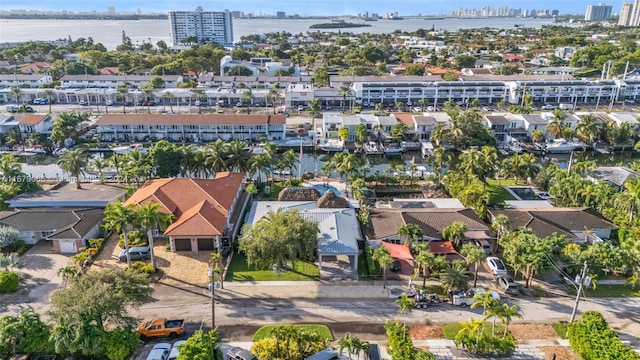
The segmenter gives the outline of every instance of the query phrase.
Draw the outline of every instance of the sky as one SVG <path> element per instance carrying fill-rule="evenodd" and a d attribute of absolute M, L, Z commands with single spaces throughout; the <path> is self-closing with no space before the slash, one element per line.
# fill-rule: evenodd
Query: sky
<path fill-rule="evenodd" d="M 398 11 L 400 15 L 423 14 L 435 14 L 452 10 L 462 7 L 469 8 L 481 8 L 485 6 L 507 6 L 511 8 L 560 10 L 560 14 L 573 13 L 581 14 L 585 13 L 587 5 L 600 3 L 603 0 L 539 0 L 535 1 L 527 0 L 513 0 L 509 1 L 489 0 L 406 0 L 397 1 L 381 0 L 240 0 L 223 1 L 198 0 L 107 0 L 103 1 L 71 0 L 43 0 L 27 2 L 23 0 L 0 0 L 0 9 L 5 10 L 17 9 L 48 10 L 58 11 L 65 10 L 77 12 L 95 10 L 99 12 L 106 12 L 108 6 L 115 6 L 117 12 L 134 12 L 139 8 L 144 13 L 154 12 L 161 13 L 173 10 L 191 10 L 201 5 L 205 11 L 214 11 L 228 9 L 256 13 L 273 14 L 277 11 L 284 11 L 288 14 L 313 15 L 331 15 L 354 14 L 362 13 L 367 11 L 381 14 Z M 619 13 L 622 0 L 616 0 L 616 2 L 603 2 L 613 6 L 613 13 Z"/>

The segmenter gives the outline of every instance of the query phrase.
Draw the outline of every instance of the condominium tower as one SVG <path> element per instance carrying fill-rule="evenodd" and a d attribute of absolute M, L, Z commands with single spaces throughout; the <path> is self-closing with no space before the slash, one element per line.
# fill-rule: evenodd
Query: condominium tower
<path fill-rule="evenodd" d="M 633 8 L 633 4 L 629 2 L 623 2 L 622 5 L 619 17 L 618 25 L 623 26 L 629 26 L 630 24 L 631 17 Z"/>
<path fill-rule="evenodd" d="M 635 0 L 634 4 L 631 7 L 631 14 L 629 17 L 628 26 L 640 26 L 640 0 Z"/>
<path fill-rule="evenodd" d="M 612 9 L 612 5 L 606 5 L 601 3 L 597 5 L 588 5 L 585 16 L 585 21 L 594 21 L 605 20 L 611 16 Z"/>
<path fill-rule="evenodd" d="M 215 12 L 203 11 L 202 7 L 197 7 L 195 11 L 169 11 L 170 31 L 173 45 L 179 45 L 184 38 L 191 37 L 197 38 L 199 42 L 214 42 L 223 45 L 229 45 L 233 44 L 233 26 L 231 13 L 227 10 L 220 12 Z"/>

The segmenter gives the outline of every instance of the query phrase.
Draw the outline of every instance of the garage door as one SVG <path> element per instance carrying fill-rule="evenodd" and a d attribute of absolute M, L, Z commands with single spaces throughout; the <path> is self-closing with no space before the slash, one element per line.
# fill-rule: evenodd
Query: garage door
<path fill-rule="evenodd" d="M 59 242 L 60 248 L 60 252 L 63 253 L 77 253 L 77 249 L 75 243 L 76 242 Z"/>
<path fill-rule="evenodd" d="M 177 251 L 191 251 L 191 240 L 189 239 L 174 239 L 174 244 L 176 252 Z"/>
<path fill-rule="evenodd" d="M 215 249 L 214 239 L 212 238 L 206 238 L 204 239 L 198 239 L 198 251 L 207 251 L 207 250 L 211 251 Z"/>

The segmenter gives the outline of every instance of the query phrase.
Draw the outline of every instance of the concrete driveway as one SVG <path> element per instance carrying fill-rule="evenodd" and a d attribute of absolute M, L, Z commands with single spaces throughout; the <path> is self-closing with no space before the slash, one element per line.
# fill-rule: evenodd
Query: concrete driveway
<path fill-rule="evenodd" d="M 51 304 L 49 297 L 52 291 L 62 287 L 63 281 L 61 277 L 57 275 L 58 269 L 67 266 L 71 255 L 53 253 L 53 247 L 50 241 L 42 240 L 21 257 L 24 267 L 15 270 L 21 275 L 22 283 L 17 293 L 0 295 L 0 315 L 7 314 L 16 314 L 28 308 L 32 308 L 41 314 L 45 312 Z"/>

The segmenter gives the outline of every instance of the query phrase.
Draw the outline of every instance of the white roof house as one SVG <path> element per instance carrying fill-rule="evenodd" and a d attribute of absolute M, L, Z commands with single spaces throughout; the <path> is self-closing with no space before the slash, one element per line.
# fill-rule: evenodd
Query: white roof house
<path fill-rule="evenodd" d="M 324 257 L 348 256 L 353 277 L 357 277 L 358 255 L 359 250 L 358 241 L 363 240 L 355 210 L 351 208 L 317 208 L 317 201 L 256 201 L 252 206 L 247 216 L 246 223 L 253 225 L 269 213 L 292 209 L 297 209 L 303 217 L 317 223 L 320 231 L 318 235 L 318 255 L 319 267 L 322 272 Z"/>

